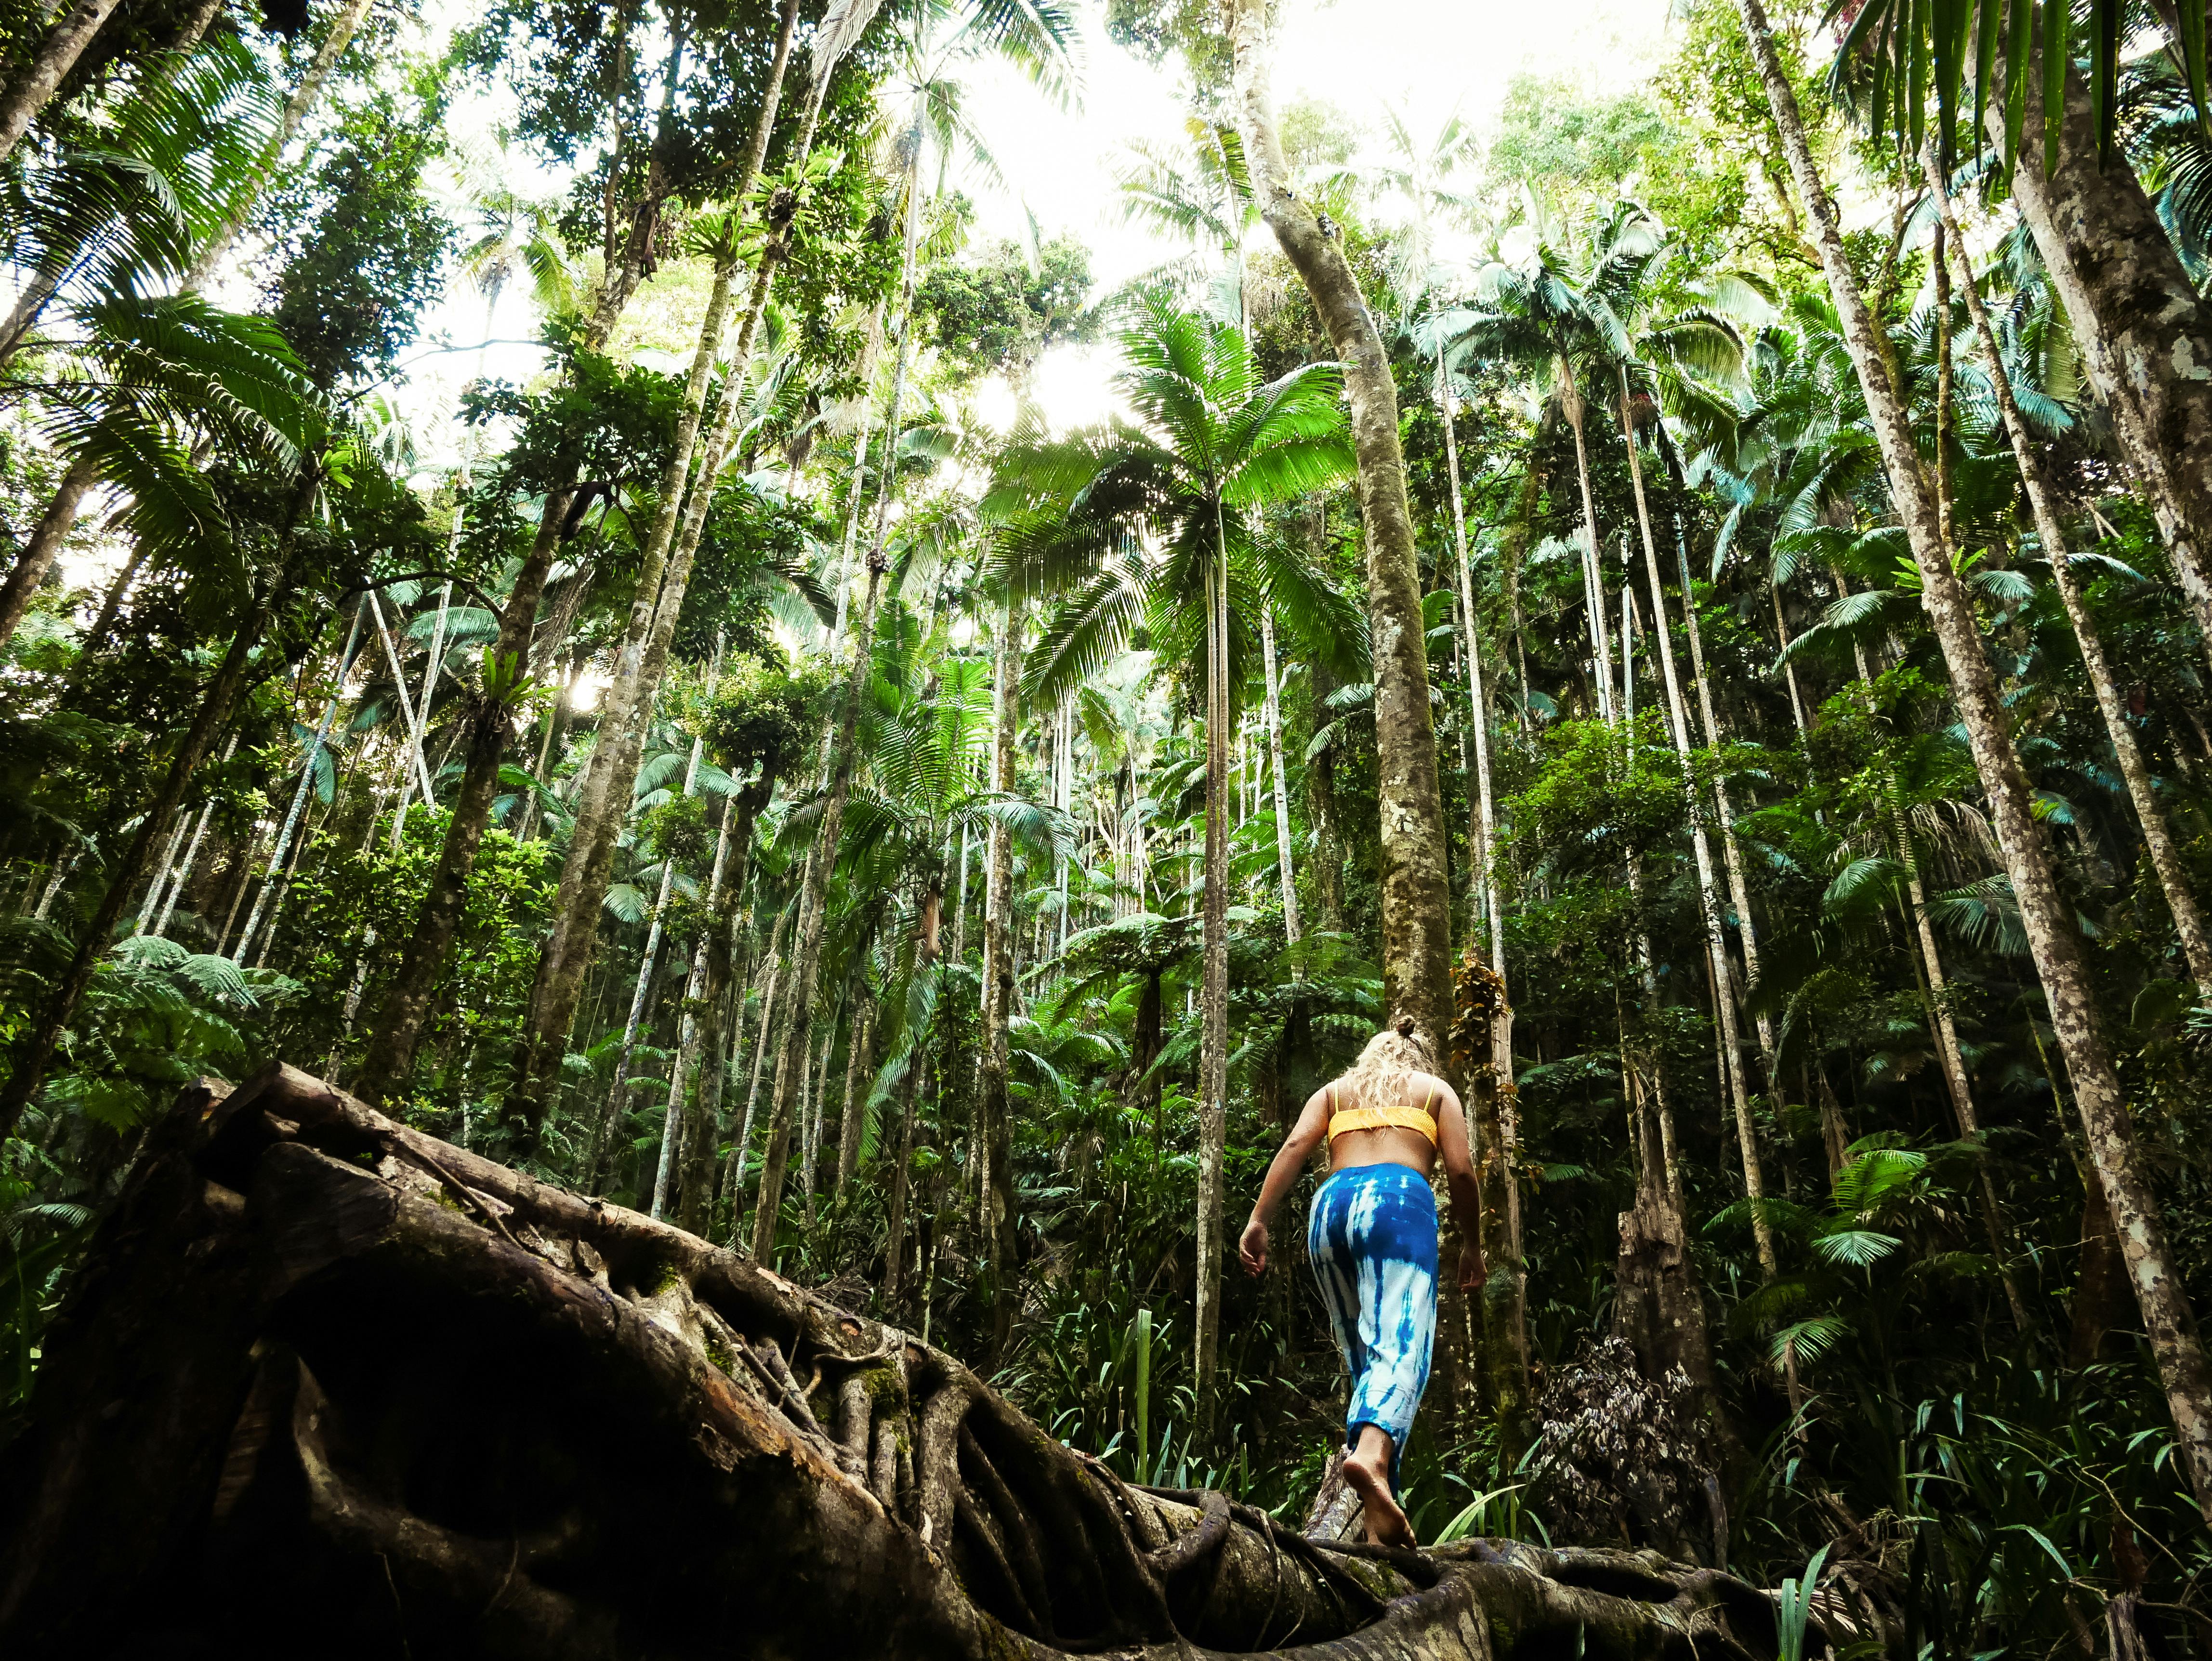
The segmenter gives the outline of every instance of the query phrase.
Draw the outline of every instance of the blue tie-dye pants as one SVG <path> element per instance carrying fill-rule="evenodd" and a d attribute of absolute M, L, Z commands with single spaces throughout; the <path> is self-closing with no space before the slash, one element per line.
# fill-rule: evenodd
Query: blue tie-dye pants
<path fill-rule="evenodd" d="M 1309 1232 L 1310 1255 L 1352 1385 L 1346 1419 L 1347 1451 L 1355 1445 L 1363 1426 L 1382 1427 L 1393 1441 L 1392 1480 L 1429 1375 L 1436 1328 L 1438 1220 L 1435 1198 L 1428 1179 L 1404 1165 L 1386 1163 L 1346 1168 L 1330 1175 L 1315 1195 Z"/>

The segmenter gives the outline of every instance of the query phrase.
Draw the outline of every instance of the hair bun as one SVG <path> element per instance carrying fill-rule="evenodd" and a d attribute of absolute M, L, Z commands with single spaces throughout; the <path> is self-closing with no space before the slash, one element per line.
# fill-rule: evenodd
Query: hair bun
<path fill-rule="evenodd" d="M 1401 1037 L 1412 1038 L 1415 1034 L 1415 1021 L 1409 1016 L 1402 1016 L 1396 1024 L 1396 1030 Z"/>

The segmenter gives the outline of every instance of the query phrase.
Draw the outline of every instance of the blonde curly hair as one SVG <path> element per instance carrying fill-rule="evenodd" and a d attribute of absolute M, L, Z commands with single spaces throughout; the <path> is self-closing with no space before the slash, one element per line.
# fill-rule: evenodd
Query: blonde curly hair
<path fill-rule="evenodd" d="M 1413 1098 L 1412 1076 L 1417 1074 L 1437 1075 L 1437 1063 L 1428 1042 L 1419 1032 L 1412 1017 L 1402 1017 L 1370 1040 L 1355 1065 L 1335 1082 L 1340 1106 L 1381 1107 L 1402 1104 L 1421 1109 L 1425 1102 Z M 1355 1101 L 1348 1104 L 1340 1099 L 1346 1092 L 1353 1093 Z"/>

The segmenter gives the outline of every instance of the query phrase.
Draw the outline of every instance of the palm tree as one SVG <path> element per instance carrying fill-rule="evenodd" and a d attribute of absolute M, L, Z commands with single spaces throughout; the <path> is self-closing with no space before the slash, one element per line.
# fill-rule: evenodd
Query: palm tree
<path fill-rule="evenodd" d="M 2072 909 L 2060 891 L 2049 844 L 2034 813 L 2031 788 L 2011 740 L 2002 697 L 1929 490 L 1905 406 L 1843 243 L 1837 212 L 1814 160 L 1796 95 L 1780 59 L 1761 0 L 1737 0 L 1747 40 L 1808 216 L 1881 453 L 1892 498 L 1922 577 L 1923 601 L 1941 647 L 2072 1086 L 2087 1147 L 2099 1174 L 2179 1434 L 2181 1465 L 2207 1518 L 2212 1519 L 2212 1363 L 2197 1333 L 2191 1300 L 2170 1256 L 2159 1204 L 2136 1149 L 2124 1092 L 2100 1025 Z"/>
<path fill-rule="evenodd" d="M 1468 307 L 1437 316 L 1433 326 L 1449 334 L 1455 346 L 1536 369 L 1553 384 L 1553 396 L 1574 436 L 1584 518 L 1583 577 L 1593 674 L 1601 719 L 1615 719 L 1612 643 L 1606 611 L 1588 451 L 1586 379 L 1630 356 L 1630 346 L 1612 305 L 1612 292 L 1632 282 L 1657 250 L 1654 222 L 1641 213 L 1620 211 L 1595 227 L 1580 256 L 1561 246 L 1570 234 L 1529 199 L 1525 214 L 1528 247 L 1516 258 L 1495 247 L 1472 275 Z"/>
<path fill-rule="evenodd" d="M 1030 657 L 1025 691 L 1054 702 L 1106 664 L 1141 622 L 1163 654 L 1205 672 L 1206 721 L 1204 1033 L 1200 1067 L 1197 1353 L 1201 1397 L 1210 1396 L 1216 1356 L 1227 1060 L 1228 768 L 1237 690 L 1248 681 L 1252 614 L 1266 606 L 1305 634 L 1320 620 L 1342 630 L 1341 602 L 1301 564 L 1291 541 L 1252 534 L 1257 510 L 1329 485 L 1349 473 L 1334 365 L 1309 365 L 1262 385 L 1242 331 L 1188 313 L 1155 290 L 1135 298 L 1119 338 L 1127 362 L 1118 389 L 1139 419 L 1057 441 L 1030 440 L 1011 445 L 985 509 L 1003 520 L 998 554 L 1010 590 L 1023 594 L 1067 592 Z"/>

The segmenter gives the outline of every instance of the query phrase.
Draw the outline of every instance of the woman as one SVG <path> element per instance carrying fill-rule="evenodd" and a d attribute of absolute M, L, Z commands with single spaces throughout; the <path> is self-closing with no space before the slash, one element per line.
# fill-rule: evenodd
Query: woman
<path fill-rule="evenodd" d="M 1435 1327 L 1439 1222 L 1429 1173 L 1440 1153 L 1464 1235 L 1459 1284 L 1471 1290 L 1481 1285 L 1486 1272 L 1474 1226 L 1481 1207 L 1463 1110 L 1452 1087 L 1434 1074 L 1431 1051 L 1409 1017 L 1372 1038 L 1352 1069 L 1311 1097 L 1269 1169 L 1239 1245 L 1246 1271 L 1260 1275 L 1267 1265 L 1268 1220 L 1296 1182 L 1301 1166 L 1326 1138 L 1329 1175 L 1315 1196 L 1309 1232 L 1310 1257 L 1352 1385 L 1346 1415 L 1346 1479 L 1362 1497 L 1368 1537 L 1379 1544 L 1417 1544 L 1395 1493 L 1396 1466 L 1428 1378 Z"/>

